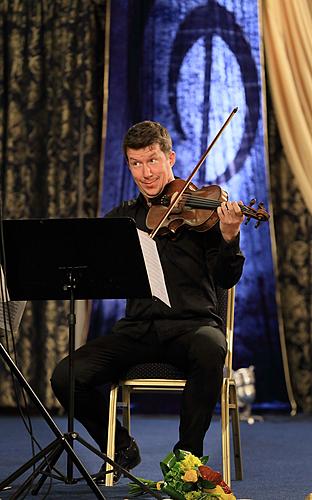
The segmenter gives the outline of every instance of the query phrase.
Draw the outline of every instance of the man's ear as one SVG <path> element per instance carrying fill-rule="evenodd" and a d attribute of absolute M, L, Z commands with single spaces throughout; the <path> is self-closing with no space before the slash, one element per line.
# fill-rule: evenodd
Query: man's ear
<path fill-rule="evenodd" d="M 173 167 L 173 166 L 175 163 L 176 158 L 176 154 L 172 149 L 171 152 L 169 154 L 169 159 L 171 167 Z"/>

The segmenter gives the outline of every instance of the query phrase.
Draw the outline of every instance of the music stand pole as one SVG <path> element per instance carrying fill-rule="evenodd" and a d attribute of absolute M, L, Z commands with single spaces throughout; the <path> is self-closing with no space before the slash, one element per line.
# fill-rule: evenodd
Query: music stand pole
<path fill-rule="evenodd" d="M 69 339 L 68 345 L 69 357 L 69 403 L 67 423 L 67 430 L 69 442 L 73 447 L 74 440 L 73 436 L 74 430 L 74 395 L 75 389 L 74 366 L 73 356 L 75 349 L 75 327 L 76 323 L 75 308 L 74 290 L 76 286 L 76 279 L 74 275 L 73 270 L 69 269 L 68 272 L 68 283 L 64 285 L 64 290 L 70 290 L 70 310 L 68 315 Z M 73 465 L 71 457 L 68 454 L 67 461 L 67 482 L 72 483 L 76 482 L 73 477 Z"/>

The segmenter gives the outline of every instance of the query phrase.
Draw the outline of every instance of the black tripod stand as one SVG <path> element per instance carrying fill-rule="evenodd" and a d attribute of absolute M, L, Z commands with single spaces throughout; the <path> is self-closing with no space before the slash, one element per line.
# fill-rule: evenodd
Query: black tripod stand
<path fill-rule="evenodd" d="M 10 485 L 30 468 L 41 462 L 20 486 L 10 498 L 15 500 L 28 489 L 32 487 L 32 494 L 37 494 L 48 477 L 52 477 L 71 485 L 78 481 L 73 476 L 73 466 L 75 465 L 97 498 L 105 498 L 75 452 L 73 446 L 75 440 L 112 466 L 112 473 L 117 470 L 138 484 L 145 491 L 160 499 L 161 495 L 152 491 L 134 476 L 80 437 L 74 430 L 74 374 L 73 355 L 75 348 L 75 298 L 81 298 L 138 296 L 150 296 L 150 290 L 143 258 L 134 222 L 130 219 L 50 219 L 44 220 L 4 221 L 4 233 L 7 258 L 7 271 L 8 287 L 12 300 L 59 299 L 70 299 L 70 311 L 68 316 L 69 336 L 69 397 L 68 428 L 66 433 L 62 433 L 55 423 L 5 349 L 0 342 L 0 354 L 54 434 L 55 439 L 7 478 L 0 483 L 0 491 Z M 67 455 L 67 474 L 63 475 L 55 469 L 55 465 L 64 451 Z M 25 241 L 25 236 L 32 241 L 31 250 L 24 247 L 21 251 L 15 240 Z M 13 271 L 19 261 L 23 261 L 19 268 L 24 270 L 23 278 L 17 276 Z M 47 252 L 49 259 L 49 277 L 52 283 L 52 288 L 48 286 L 47 272 L 43 273 L 47 265 Z M 120 244 L 121 234 L 127 243 L 127 254 L 124 255 L 123 248 Z M 117 266 L 119 266 L 116 279 L 111 278 Z M 110 229 L 109 241 L 104 237 Z M 109 260 L 103 267 L 103 257 Z M 41 476 L 36 485 L 32 486 L 39 475 Z M 65 282 L 60 286 L 65 272 Z M 142 284 L 137 285 L 139 276 Z M 134 285 L 130 293 L 131 281 Z M 71 261 L 75 265 L 67 265 Z M 116 252 L 116 246 L 121 249 Z"/>

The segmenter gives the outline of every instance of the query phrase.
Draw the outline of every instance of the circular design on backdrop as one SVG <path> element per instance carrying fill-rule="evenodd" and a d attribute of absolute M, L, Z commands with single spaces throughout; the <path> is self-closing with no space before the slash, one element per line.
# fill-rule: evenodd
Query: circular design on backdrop
<path fill-rule="evenodd" d="M 260 100 L 257 68 L 252 53 L 251 48 L 233 14 L 214 0 L 209 0 L 206 5 L 195 8 L 189 12 L 179 26 L 171 49 L 169 73 L 169 101 L 174 118 L 174 124 L 177 131 L 184 140 L 186 135 L 178 108 L 178 86 L 180 70 L 187 53 L 199 38 L 203 38 L 205 46 L 205 70 L 203 116 L 208 118 L 203 120 L 202 134 L 202 142 L 207 141 L 209 122 L 209 102 L 211 82 L 210 78 L 212 63 L 212 36 L 219 36 L 229 48 L 236 60 L 240 69 L 243 87 L 245 95 L 246 107 L 242 137 L 234 159 L 215 180 L 215 184 L 224 184 L 243 167 L 255 139 L 260 113 Z M 207 148 L 202 145 L 202 151 Z"/>

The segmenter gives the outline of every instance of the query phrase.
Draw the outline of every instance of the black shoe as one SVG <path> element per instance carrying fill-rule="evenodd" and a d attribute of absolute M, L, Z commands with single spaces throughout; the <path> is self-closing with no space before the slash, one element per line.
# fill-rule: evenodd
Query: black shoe
<path fill-rule="evenodd" d="M 119 465 L 128 471 L 129 471 L 138 465 L 141 461 L 139 449 L 136 443 L 132 437 L 130 444 L 127 448 L 123 448 L 119 450 L 115 453 L 114 461 Z M 99 485 L 105 485 L 106 477 L 106 462 L 101 467 L 100 471 L 96 475 L 92 476 L 93 480 Z M 117 483 L 122 475 L 122 471 L 114 469 L 113 483 Z"/>

